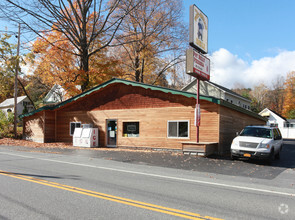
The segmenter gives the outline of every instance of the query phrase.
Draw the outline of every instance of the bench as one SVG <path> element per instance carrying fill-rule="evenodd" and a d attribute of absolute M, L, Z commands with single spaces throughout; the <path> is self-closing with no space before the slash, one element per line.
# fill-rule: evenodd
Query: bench
<path fill-rule="evenodd" d="M 195 155 L 200 156 L 208 156 L 218 152 L 218 143 L 204 142 L 198 142 L 200 143 L 192 142 L 183 142 L 182 145 L 182 150 L 183 154 Z"/>

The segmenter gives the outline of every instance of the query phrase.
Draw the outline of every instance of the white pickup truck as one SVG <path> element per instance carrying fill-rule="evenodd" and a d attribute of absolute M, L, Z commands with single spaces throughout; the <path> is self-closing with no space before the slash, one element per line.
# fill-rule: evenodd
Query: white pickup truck
<path fill-rule="evenodd" d="M 283 144 L 282 136 L 280 131 L 278 128 L 265 126 L 246 126 L 242 131 L 237 137 L 233 139 L 231 146 L 231 159 L 243 158 L 247 158 L 264 159 L 270 162 L 275 158 L 278 159 L 280 158 L 280 152 L 282 148 Z"/>

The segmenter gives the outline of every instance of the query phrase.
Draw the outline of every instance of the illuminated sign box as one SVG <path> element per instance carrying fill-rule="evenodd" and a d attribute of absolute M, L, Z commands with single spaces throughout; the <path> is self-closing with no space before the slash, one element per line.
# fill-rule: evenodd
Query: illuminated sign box
<path fill-rule="evenodd" d="M 196 6 L 191 4 L 190 9 L 190 22 L 189 41 L 190 45 L 203 53 L 208 53 L 208 19 L 206 15 Z"/>
<path fill-rule="evenodd" d="M 210 60 L 206 57 L 199 53 L 195 50 L 193 48 L 189 48 L 186 53 L 186 73 L 201 80 L 210 80 Z"/>

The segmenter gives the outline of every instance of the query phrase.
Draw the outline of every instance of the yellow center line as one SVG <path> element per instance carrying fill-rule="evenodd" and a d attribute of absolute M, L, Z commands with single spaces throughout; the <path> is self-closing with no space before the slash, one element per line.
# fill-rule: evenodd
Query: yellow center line
<path fill-rule="evenodd" d="M 208 216 L 203 216 L 199 214 L 185 211 L 152 204 L 121 197 L 115 196 L 108 194 L 98 192 L 80 188 L 49 181 L 32 177 L 14 173 L 4 171 L 0 170 L 0 174 L 3 175 L 19 179 L 36 183 L 48 186 L 65 190 L 85 195 L 94 197 L 111 201 L 132 206 L 141 208 L 167 214 L 184 218 L 189 219 L 195 219 L 202 220 L 200 219 L 220 220 L 220 218 L 216 218 Z"/>

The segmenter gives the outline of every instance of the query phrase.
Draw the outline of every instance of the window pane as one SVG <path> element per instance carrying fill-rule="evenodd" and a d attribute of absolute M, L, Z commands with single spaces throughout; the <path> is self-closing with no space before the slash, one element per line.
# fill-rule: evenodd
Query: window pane
<path fill-rule="evenodd" d="M 188 137 L 188 122 L 179 122 L 179 135 L 177 136 L 182 137 Z"/>
<path fill-rule="evenodd" d="M 177 137 L 177 122 L 168 122 L 168 137 Z"/>
<path fill-rule="evenodd" d="M 126 137 L 139 137 L 139 122 L 123 122 L 123 136 Z"/>

